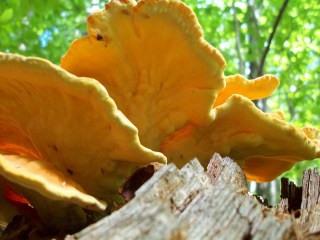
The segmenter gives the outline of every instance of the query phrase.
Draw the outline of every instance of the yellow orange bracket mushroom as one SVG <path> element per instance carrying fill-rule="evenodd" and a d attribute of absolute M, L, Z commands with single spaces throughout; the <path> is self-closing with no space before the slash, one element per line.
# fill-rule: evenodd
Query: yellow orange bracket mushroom
<path fill-rule="evenodd" d="M 91 14 L 87 20 L 89 36 L 75 41 L 62 59 L 61 66 L 76 75 L 95 78 L 104 85 L 119 108 L 137 127 L 142 144 L 151 149 L 162 152 L 172 161 L 181 166 L 194 157 L 199 158 L 205 166 L 214 152 L 235 158 L 245 170 L 249 178 L 267 182 L 291 167 L 295 162 L 305 159 L 314 159 L 317 155 L 316 140 L 298 129 L 282 121 L 284 117 L 280 111 L 275 111 L 267 115 L 261 113 L 249 100 L 267 97 L 278 87 L 279 81 L 274 75 L 267 75 L 251 80 L 239 75 L 223 77 L 225 62 L 221 54 L 204 40 L 201 29 L 193 12 L 179 0 L 158 0 L 124 1 L 112 0 L 103 11 Z M 303 144 L 296 149 L 288 149 L 289 144 Z M 264 169 L 264 165 L 270 167 Z"/>
<path fill-rule="evenodd" d="M 83 76 L 95 78 L 105 86 L 119 108 L 139 130 L 139 137 L 143 145 L 154 150 L 158 150 L 162 140 L 187 124 L 206 125 L 211 121 L 209 113 L 217 94 L 224 86 L 224 78 L 223 71 L 226 64 L 224 59 L 218 50 L 211 46 L 204 40 L 201 28 L 193 11 L 179 0 L 122 1 L 114 0 L 105 5 L 105 10 L 91 14 L 87 20 L 89 36 L 75 41 L 62 59 L 61 66 L 68 71 L 78 76 Z"/>
<path fill-rule="evenodd" d="M 36 151 L 31 155 L 50 162 L 58 169 L 77 181 L 91 194 L 103 199 L 106 191 L 111 190 L 116 191 L 121 181 L 117 183 L 118 177 L 125 178 L 130 171 L 130 164 L 136 168 L 135 164 L 144 164 L 157 161 L 166 162 L 165 158 L 162 154 L 154 152 L 142 146 L 139 140 L 136 127 L 119 111 L 103 86 L 93 79 L 79 78 L 42 59 L 34 58 L 26 58 L 18 55 L 6 54 L 0 54 L 0 129 L 8 129 L 0 134 L 0 149 L 7 150 L 15 150 L 21 154 L 27 154 L 29 150 Z M 123 170 L 118 172 L 115 170 L 118 163 L 123 165 Z M 25 146 L 33 146 L 28 149 L 24 150 Z"/>
<path fill-rule="evenodd" d="M 205 166 L 214 152 L 217 152 L 224 156 L 229 156 L 239 163 L 245 172 L 248 179 L 261 182 L 270 181 L 285 171 L 290 169 L 297 161 L 309 159 L 314 159 L 320 156 L 320 146 L 317 142 L 318 135 L 316 129 L 301 130 L 271 114 L 264 113 L 255 106 L 249 99 L 239 95 L 232 95 L 225 103 L 213 109 L 212 112 L 214 119 L 211 124 L 206 127 L 200 127 L 189 126 L 162 142 L 161 151 L 168 157 L 168 161 L 172 161 L 181 166 L 189 159 L 197 157 Z"/>
<path fill-rule="evenodd" d="M 119 111 L 103 86 L 95 80 L 86 78 L 79 78 L 69 73 L 57 66 L 45 60 L 37 58 L 28 58 L 17 55 L 0 53 L 0 175 L 12 183 L 35 192 L 53 201 L 68 202 L 76 204 L 84 208 L 95 210 L 102 210 L 107 206 L 104 202 L 99 200 L 112 201 L 117 194 L 118 189 L 128 176 L 141 165 L 153 162 L 166 162 L 166 157 L 160 153 L 156 152 L 144 147 L 140 143 L 136 127 Z"/>
<path fill-rule="evenodd" d="M 275 76 L 268 74 L 255 79 L 250 80 L 239 74 L 234 75 L 226 77 L 226 84 L 225 88 L 220 91 L 214 103 L 214 107 L 218 106 L 225 102 L 231 95 L 235 94 L 239 94 L 244 96 L 252 100 L 254 100 L 269 97 L 276 89 L 279 85 L 279 80 Z"/>
<path fill-rule="evenodd" d="M 99 211 L 105 210 L 106 206 L 106 203 L 86 194 L 82 187 L 70 178 L 59 171 L 48 161 L 39 160 L 7 152 L 0 151 L 0 175 L 10 182 L 20 185 L 26 188 L 32 189 L 40 193 L 44 196 L 50 199 L 55 200 L 71 202 L 81 206 L 84 208 Z"/>

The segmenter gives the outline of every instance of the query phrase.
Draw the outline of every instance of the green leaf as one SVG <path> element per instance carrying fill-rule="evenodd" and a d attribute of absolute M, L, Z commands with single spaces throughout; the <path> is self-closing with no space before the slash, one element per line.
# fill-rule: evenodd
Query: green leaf
<path fill-rule="evenodd" d="M 8 22 L 12 19 L 13 15 L 13 9 L 11 8 L 7 9 L 5 9 L 0 16 L 0 24 L 4 24 Z"/>

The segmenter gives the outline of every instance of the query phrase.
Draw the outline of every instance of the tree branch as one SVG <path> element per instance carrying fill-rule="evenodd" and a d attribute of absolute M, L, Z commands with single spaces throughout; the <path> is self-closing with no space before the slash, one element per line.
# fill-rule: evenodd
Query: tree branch
<path fill-rule="evenodd" d="M 248 54 L 251 56 L 256 56 L 249 61 L 249 66 L 250 72 L 248 77 L 251 79 L 258 77 L 257 74 L 258 65 L 259 59 L 258 55 L 259 51 L 256 46 L 257 46 L 258 39 L 260 36 L 260 28 L 257 17 L 256 18 L 255 7 L 255 1 L 253 0 L 247 0 L 247 7 L 248 7 L 247 11 L 248 17 L 249 43 L 250 47 L 248 49 Z"/>
<path fill-rule="evenodd" d="M 235 0 L 234 0 L 232 4 L 233 17 L 235 33 L 236 35 L 236 48 L 239 61 L 239 70 L 240 74 L 244 75 L 244 64 L 243 59 L 241 53 L 240 33 L 239 28 L 238 21 L 236 17 L 237 14 L 235 6 Z"/>
<path fill-rule="evenodd" d="M 263 53 L 262 57 L 261 57 L 258 69 L 258 76 L 261 76 L 262 74 L 263 69 L 266 57 L 270 48 L 270 46 L 271 44 L 276 31 L 281 19 L 287 5 L 289 1 L 290 0 L 284 0 L 282 5 L 279 11 L 279 13 L 274 23 L 271 34 L 270 35 L 266 46 Z"/>

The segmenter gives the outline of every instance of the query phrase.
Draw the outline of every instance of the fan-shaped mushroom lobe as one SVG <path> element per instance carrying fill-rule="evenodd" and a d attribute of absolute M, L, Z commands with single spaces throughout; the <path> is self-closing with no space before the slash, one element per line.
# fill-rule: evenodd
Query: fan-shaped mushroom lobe
<path fill-rule="evenodd" d="M 217 94 L 224 86 L 224 79 L 223 70 L 225 66 L 225 61 L 219 51 L 210 45 L 204 40 L 201 28 L 192 10 L 180 1 L 174 0 L 164 0 L 124 1 L 113 0 L 105 6 L 105 10 L 91 14 L 88 19 L 88 30 L 91 36 L 76 40 L 62 59 L 61 66 L 75 75 L 93 77 L 103 84 L 122 112 L 137 126 L 142 144 L 157 151 L 162 140 L 190 123 L 198 125 L 206 125 L 211 121 L 209 113 Z"/>

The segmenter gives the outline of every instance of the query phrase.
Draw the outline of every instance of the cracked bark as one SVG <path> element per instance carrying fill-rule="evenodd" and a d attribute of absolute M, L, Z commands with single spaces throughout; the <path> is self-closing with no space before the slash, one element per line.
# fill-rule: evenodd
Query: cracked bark
<path fill-rule="evenodd" d="M 171 164 L 164 167 L 136 191 L 134 198 L 122 208 L 97 223 L 74 235 L 71 239 L 177 239 L 280 239 L 290 239 L 294 234 L 291 215 L 277 214 L 261 205 L 254 197 L 247 194 L 246 181 L 245 176 L 238 165 L 228 158 L 222 158 L 217 154 L 213 156 L 206 172 L 197 160 L 193 160 L 180 170 Z"/>
<path fill-rule="evenodd" d="M 304 171 L 303 180 L 303 185 L 301 209 L 301 217 L 299 218 L 302 231 L 307 236 L 311 239 L 317 235 L 319 239 L 320 227 L 320 207 L 319 203 L 320 187 L 320 177 L 319 172 L 317 168 L 313 169 L 314 170 L 309 169 Z"/>

